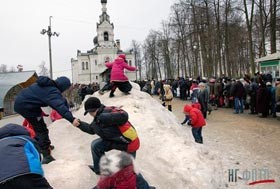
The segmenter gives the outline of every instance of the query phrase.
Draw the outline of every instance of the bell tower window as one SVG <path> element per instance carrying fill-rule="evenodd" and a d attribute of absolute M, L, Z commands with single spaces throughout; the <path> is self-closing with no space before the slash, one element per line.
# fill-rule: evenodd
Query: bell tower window
<path fill-rule="evenodd" d="M 104 32 L 104 41 L 108 41 L 109 40 L 109 36 L 108 32 Z"/>

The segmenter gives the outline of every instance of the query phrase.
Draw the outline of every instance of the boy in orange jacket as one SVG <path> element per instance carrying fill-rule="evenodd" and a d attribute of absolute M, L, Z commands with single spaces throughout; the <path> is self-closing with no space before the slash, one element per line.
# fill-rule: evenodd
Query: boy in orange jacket
<path fill-rule="evenodd" d="M 195 142 L 203 144 L 202 131 L 202 127 L 206 125 L 206 123 L 202 113 L 200 110 L 189 105 L 185 105 L 183 111 L 183 113 L 189 116 L 190 118 L 189 124 L 192 126 L 192 133 L 195 140 Z"/>

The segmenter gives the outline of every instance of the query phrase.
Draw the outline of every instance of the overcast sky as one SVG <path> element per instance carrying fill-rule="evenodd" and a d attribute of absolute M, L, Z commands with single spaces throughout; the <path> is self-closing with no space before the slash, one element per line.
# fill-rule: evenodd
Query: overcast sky
<path fill-rule="evenodd" d="M 65 75 L 71 77 L 71 69 L 70 58 L 76 58 L 77 48 L 84 52 L 93 48 L 93 39 L 96 34 L 96 24 L 99 20 L 99 16 L 101 13 L 101 0 L 9 0 L 1 3 L 0 14 L 0 40 L 1 64 L 6 64 L 9 70 L 12 66 L 16 67 L 19 64 L 23 65 L 24 70 L 34 70 L 38 71 L 40 65 L 44 60 L 49 67 L 48 39 L 47 35 L 41 35 L 40 31 L 47 28 L 49 24 L 49 16 L 53 16 L 52 21 L 52 31 L 59 32 L 60 37 L 52 37 L 52 54 L 54 78 L 58 76 Z M 111 21 L 114 25 L 115 39 L 120 39 L 122 49 L 126 50 L 130 48 L 133 39 L 139 42 L 143 41 L 151 29 L 160 29 L 161 21 L 167 19 L 170 12 L 170 7 L 176 0 L 107 0 L 107 12 L 110 16 Z"/>

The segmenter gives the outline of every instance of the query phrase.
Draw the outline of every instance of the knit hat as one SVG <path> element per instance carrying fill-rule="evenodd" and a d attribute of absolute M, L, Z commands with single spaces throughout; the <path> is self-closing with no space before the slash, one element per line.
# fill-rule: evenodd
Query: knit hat
<path fill-rule="evenodd" d="M 63 92 L 69 88 L 71 86 L 71 82 L 70 81 L 67 77 L 63 76 L 62 77 L 58 77 L 55 81 L 56 84 L 58 88 L 61 92 Z"/>
<path fill-rule="evenodd" d="M 191 112 L 189 111 L 193 108 L 189 105 L 185 105 L 183 111 L 186 112 Z"/>
<path fill-rule="evenodd" d="M 85 115 L 89 112 L 95 112 L 99 107 L 100 109 L 101 104 L 100 100 L 98 98 L 94 97 L 91 97 L 87 99 L 84 105 L 84 109 L 85 109 L 84 115 Z"/>

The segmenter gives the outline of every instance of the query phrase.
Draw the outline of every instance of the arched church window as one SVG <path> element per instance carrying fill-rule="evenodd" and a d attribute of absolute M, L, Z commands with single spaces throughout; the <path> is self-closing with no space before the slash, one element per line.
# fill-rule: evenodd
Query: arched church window
<path fill-rule="evenodd" d="M 86 62 L 86 70 L 88 70 L 88 62 Z"/>
<path fill-rule="evenodd" d="M 95 66 L 97 66 L 97 60 L 95 60 Z"/>
<path fill-rule="evenodd" d="M 82 70 L 86 69 L 85 68 L 85 64 L 86 63 L 82 62 Z"/>
<path fill-rule="evenodd" d="M 108 32 L 104 32 L 104 41 L 108 41 L 109 40 L 109 36 Z"/>

